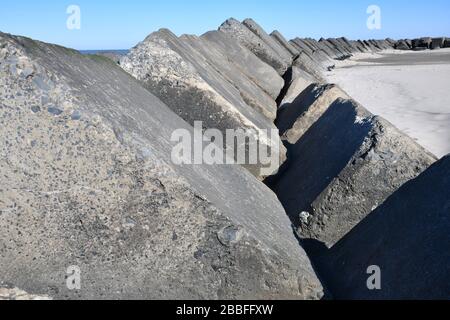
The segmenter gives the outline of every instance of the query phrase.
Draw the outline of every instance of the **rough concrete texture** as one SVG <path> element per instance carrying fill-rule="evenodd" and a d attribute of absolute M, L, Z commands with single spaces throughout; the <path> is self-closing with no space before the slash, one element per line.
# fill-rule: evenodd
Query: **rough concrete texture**
<path fill-rule="evenodd" d="M 421 38 L 410 40 L 406 39 L 403 41 L 411 41 L 411 46 L 413 49 L 417 48 L 421 48 L 430 49 L 432 44 L 432 38 L 428 37 L 423 37 L 425 38 Z"/>
<path fill-rule="evenodd" d="M 184 36 L 180 39 L 168 30 L 162 29 L 151 34 L 142 42 L 130 51 L 128 55 L 121 60 L 121 67 L 143 83 L 145 87 L 159 98 L 182 118 L 192 125 L 197 121 L 202 121 L 205 129 L 219 129 L 224 135 L 228 129 L 239 129 L 268 130 L 275 129 L 273 122 L 276 116 L 277 107 L 276 102 L 253 82 L 233 64 L 229 62 L 227 56 L 218 48 L 211 43 L 195 36 Z M 257 177 L 262 178 L 259 165 L 247 165 L 246 167 Z M 285 158 L 285 150 L 281 149 L 279 157 L 282 164 Z M 261 138 L 260 143 L 269 145 L 272 150 L 276 150 L 271 141 L 264 142 Z"/>
<path fill-rule="evenodd" d="M 411 39 L 412 47 L 413 49 L 419 47 L 420 47 L 421 43 L 421 40 L 419 39 L 413 39 L 412 41 Z"/>
<path fill-rule="evenodd" d="M 191 35 L 183 35 L 180 39 L 191 51 L 195 51 L 206 60 L 208 65 L 223 77 L 225 82 L 227 81 L 236 88 L 244 102 L 248 105 L 252 107 L 258 112 L 262 114 L 272 123 L 276 118 L 276 112 L 277 108 L 276 101 L 252 81 L 234 64 L 230 62 L 230 58 L 222 51 L 220 47 L 199 37 Z"/>
<path fill-rule="evenodd" d="M 354 46 L 353 42 L 344 37 L 340 37 L 342 38 L 339 38 L 349 49 L 352 53 L 355 53 L 359 52 L 358 48 Z"/>
<path fill-rule="evenodd" d="M 294 66 L 291 70 L 291 73 L 289 81 L 288 88 L 286 91 L 280 104 L 280 111 L 288 104 L 292 104 L 299 96 L 304 90 L 312 84 L 318 82 L 318 80 L 308 73 Z"/>
<path fill-rule="evenodd" d="M 372 42 L 368 40 L 365 40 L 363 41 L 370 50 L 370 51 L 374 52 L 378 52 L 378 48 L 375 47 Z"/>
<path fill-rule="evenodd" d="M 47 295 L 56 299 L 267 299 L 273 298 L 314 299 L 322 297 L 322 287 L 305 253 L 292 233 L 291 224 L 275 195 L 240 166 L 175 166 L 171 160 L 172 144 L 169 139 L 175 129 L 183 129 L 192 134 L 192 128 L 134 79 L 107 58 L 96 56 L 83 56 L 75 51 L 23 38 L 0 34 L 0 146 L 2 186 L 0 192 L 0 279 L 32 294 Z M 74 264 L 81 269 L 82 291 L 69 291 L 65 286 L 66 269 Z M 173 68 L 190 67 L 178 62 L 179 56 L 168 55 L 176 63 Z M 197 82 L 193 74 L 189 79 Z"/>
<path fill-rule="evenodd" d="M 335 59 L 341 57 L 343 54 L 334 48 L 327 40 L 323 39 L 322 39 L 318 41 L 318 45 L 331 59 Z"/>
<path fill-rule="evenodd" d="M 430 48 L 431 48 L 432 42 L 432 38 L 430 37 L 424 37 L 419 40 L 419 46 Z"/>
<path fill-rule="evenodd" d="M 302 51 L 296 58 L 293 63 L 293 66 L 298 68 L 304 71 L 320 81 L 324 81 L 323 77 L 323 73 L 326 69 L 324 65 L 318 61 L 312 56 L 305 51 Z"/>
<path fill-rule="evenodd" d="M 340 98 L 327 107 L 328 102 L 333 99 L 325 99 L 325 106 L 314 106 L 320 110 L 318 115 L 314 107 L 298 115 L 303 119 L 296 120 L 303 125 L 294 126 L 292 136 L 287 136 L 288 142 L 289 160 L 284 169 L 272 183 L 273 188 L 295 225 L 299 227 L 298 233 L 308 246 L 320 244 L 331 247 L 344 236 L 401 185 L 419 174 L 436 160 L 434 157 L 383 119 L 374 116 L 353 101 Z M 310 129 L 303 133 L 305 127 Z"/>
<path fill-rule="evenodd" d="M 300 50 L 298 51 L 303 51 L 309 54 L 311 54 L 313 53 L 313 49 L 304 42 L 304 40 L 299 38 L 294 38 L 296 39 L 291 40 L 291 44 L 295 46 Z"/>
<path fill-rule="evenodd" d="M 259 36 L 250 30 L 247 26 L 232 18 L 230 18 L 223 23 L 219 28 L 220 31 L 229 35 L 238 41 L 242 45 L 251 51 L 262 60 L 274 68 L 280 75 L 284 75 L 290 65 L 290 61 L 288 61 L 281 56 L 268 44 Z"/>
<path fill-rule="evenodd" d="M 376 41 L 372 39 L 370 40 L 368 40 L 373 46 L 376 50 L 377 51 L 381 51 L 382 49 L 377 41 Z"/>
<path fill-rule="evenodd" d="M 384 48 L 384 49 L 388 50 L 393 49 L 393 44 L 387 39 L 383 40 L 379 40 L 381 41 Z"/>
<path fill-rule="evenodd" d="M 332 38 L 328 39 L 328 41 L 331 45 L 335 47 L 335 49 L 342 53 L 344 55 L 351 55 L 352 53 L 352 51 L 348 48 L 338 39 L 333 39 Z"/>
<path fill-rule="evenodd" d="M 395 45 L 396 41 L 394 39 L 390 38 L 386 38 L 385 41 L 390 45 L 388 46 L 393 47 Z"/>
<path fill-rule="evenodd" d="M 216 31 L 210 31 L 201 36 L 203 38 L 211 42 L 220 47 L 222 51 L 226 54 L 229 59 L 230 63 L 235 64 L 237 68 L 275 100 L 279 96 L 280 92 L 284 85 L 283 78 L 270 66 L 261 60 L 249 50 L 240 44 L 230 36 L 222 32 Z"/>
<path fill-rule="evenodd" d="M 445 44 L 445 38 L 433 38 L 432 40 L 431 49 L 437 49 L 444 48 Z"/>
<path fill-rule="evenodd" d="M 292 61 L 292 57 L 280 44 L 267 34 L 263 28 L 257 24 L 254 20 L 250 19 L 246 19 L 241 23 L 245 26 L 256 35 L 266 43 L 283 61 L 285 63 L 289 66 Z"/>
<path fill-rule="evenodd" d="M 323 54 L 327 56 L 330 61 L 331 61 L 336 58 L 336 56 L 334 52 L 327 46 L 322 42 L 316 42 L 316 46 L 323 52 Z"/>
<path fill-rule="evenodd" d="M 335 297 L 339 299 L 383 299 L 406 300 L 425 299 L 446 300 L 450 299 L 450 284 L 448 280 L 450 273 L 450 254 L 448 247 L 450 240 L 450 190 L 450 156 L 446 156 L 427 170 L 416 179 L 406 183 L 329 251 L 325 251 L 320 260 L 322 274 L 326 275 L 326 279 Z M 379 266 L 381 273 L 381 290 L 368 290 L 367 283 L 369 266 Z"/>
<path fill-rule="evenodd" d="M 410 50 L 411 48 L 407 43 L 407 42 L 403 40 L 399 40 L 395 45 L 395 49 L 400 50 Z"/>
<path fill-rule="evenodd" d="M 313 55 L 312 56 L 319 62 L 323 65 L 324 64 L 328 66 L 331 62 L 332 64 L 330 57 L 329 57 L 327 52 L 322 48 L 321 47 L 317 41 L 313 39 L 304 39 L 304 42 L 311 47 L 313 51 Z"/>
<path fill-rule="evenodd" d="M 346 41 L 346 38 L 344 41 L 344 38 L 338 38 L 334 40 L 339 47 L 346 51 L 347 54 L 351 55 L 355 52 L 353 47 Z"/>
<path fill-rule="evenodd" d="M 359 52 L 363 53 L 367 52 L 367 48 L 365 47 L 361 41 L 352 41 L 352 46 L 356 48 Z"/>
<path fill-rule="evenodd" d="M 283 105 L 276 123 L 282 137 L 282 140 L 292 145 L 297 143 L 300 139 L 322 116 L 328 109 L 333 102 L 339 98 L 349 99 L 348 95 L 343 92 L 340 88 L 334 85 L 311 83 L 291 102 Z"/>
<path fill-rule="evenodd" d="M 306 38 L 304 39 L 296 38 L 288 42 L 289 45 L 299 52 L 299 54 L 295 59 L 293 65 L 302 69 L 314 76 L 314 77 L 323 81 L 323 72 L 334 68 L 335 66 L 336 60 L 343 60 L 351 58 L 355 53 L 376 52 L 387 49 L 393 49 L 390 43 L 384 40 L 353 41 L 343 37 L 342 38 L 332 39 L 334 38 L 326 39 L 322 38 L 318 41 L 314 39 Z"/>
<path fill-rule="evenodd" d="M 366 45 L 362 40 L 358 40 L 357 43 L 359 47 L 363 48 L 363 52 L 365 52 L 369 51 L 369 49 Z M 394 44 L 395 46 L 395 43 Z"/>
<path fill-rule="evenodd" d="M 288 40 L 278 31 L 276 30 L 272 32 L 270 36 L 276 41 L 286 50 L 287 50 L 291 57 L 294 57 L 299 54 L 299 50 L 297 49 L 288 42 Z"/>
<path fill-rule="evenodd" d="M 345 56 L 347 56 L 347 54 L 337 47 L 331 42 L 328 40 L 319 41 L 322 43 L 326 46 L 333 52 L 334 52 L 334 57 L 335 59 L 339 59 Z"/>
<path fill-rule="evenodd" d="M 446 38 L 444 46 L 446 48 L 450 48 L 450 38 Z"/>

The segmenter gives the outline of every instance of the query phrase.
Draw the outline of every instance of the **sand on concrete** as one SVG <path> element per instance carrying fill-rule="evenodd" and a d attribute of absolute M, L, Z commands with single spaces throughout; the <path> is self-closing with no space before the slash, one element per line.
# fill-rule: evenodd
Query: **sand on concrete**
<path fill-rule="evenodd" d="M 353 98 L 375 114 L 385 118 L 424 147 L 439 157 L 450 153 L 450 49 L 442 49 L 440 50 L 415 52 L 405 51 L 404 52 L 391 50 L 376 54 L 360 54 L 347 61 L 339 62 L 333 71 L 328 72 L 326 76 L 329 82 L 337 84 Z"/>

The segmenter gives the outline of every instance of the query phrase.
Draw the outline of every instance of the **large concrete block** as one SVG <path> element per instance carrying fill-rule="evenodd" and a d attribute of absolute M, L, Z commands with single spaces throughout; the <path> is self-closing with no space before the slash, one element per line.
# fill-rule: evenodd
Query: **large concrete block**
<path fill-rule="evenodd" d="M 121 60 L 121 67 L 142 82 L 148 90 L 157 96 L 177 114 L 193 126 L 196 121 L 202 121 L 205 129 L 218 129 L 224 134 L 231 129 L 238 129 L 269 130 L 274 129 L 273 120 L 276 116 L 277 106 L 274 100 L 253 86 L 251 81 L 234 66 L 220 50 L 199 38 L 186 36 L 180 39 L 168 30 L 163 29 L 150 35 L 141 43 L 132 49 L 128 55 Z M 245 165 L 256 177 L 263 178 L 260 165 Z M 264 131 L 255 138 L 264 144 Z M 280 164 L 284 161 L 285 157 L 283 147 L 280 151 Z M 276 152 L 276 145 L 269 141 L 269 147 Z M 233 148 L 233 144 L 223 146 Z"/>
<path fill-rule="evenodd" d="M 350 53 L 348 54 L 352 54 L 358 51 L 351 45 L 351 44 L 347 38 L 343 37 L 335 39 L 342 44 L 341 45 Z"/>
<path fill-rule="evenodd" d="M 348 56 L 348 54 L 337 47 L 331 42 L 328 40 L 323 39 L 322 41 L 319 41 L 328 47 L 328 48 L 333 51 L 335 56 L 334 59 L 340 59 L 346 56 Z"/>
<path fill-rule="evenodd" d="M 370 48 L 361 40 L 356 41 L 358 42 L 358 46 L 362 48 L 363 48 L 364 52 L 366 52 L 370 51 Z"/>
<path fill-rule="evenodd" d="M 332 86 L 310 88 L 311 93 L 304 92 L 303 97 L 299 99 L 300 107 L 280 114 L 278 121 L 283 137 L 288 143 L 289 160 L 283 171 L 271 184 L 293 222 L 298 227 L 298 235 L 309 243 L 321 243 L 329 248 L 345 236 L 345 235 L 405 182 L 415 177 L 437 159 L 386 121 L 371 114 L 353 101 L 340 98 L 332 100 L 344 94 Z M 323 102 L 314 103 L 321 95 Z"/>
<path fill-rule="evenodd" d="M 322 297 L 322 287 L 305 253 L 292 233 L 291 224 L 275 195 L 240 166 L 177 165 L 173 162 L 171 137 L 175 130 L 183 130 L 192 137 L 193 129 L 132 77 L 107 58 L 96 56 L 82 56 L 76 51 L 23 38 L 0 34 L 0 147 L 2 186 L 0 193 L 0 260 L 1 280 L 29 293 L 63 299 L 312 299 Z M 70 291 L 65 285 L 69 266 L 77 266 L 81 272 L 82 291 Z M 174 68 L 180 68 L 179 57 L 170 53 Z M 161 45 L 159 53 L 165 55 L 168 51 Z"/>
<path fill-rule="evenodd" d="M 410 50 L 411 48 L 405 40 L 401 40 L 397 42 L 395 46 L 395 49 L 400 50 Z"/>
<path fill-rule="evenodd" d="M 331 48 L 325 43 L 322 41 L 318 41 L 316 44 L 320 50 L 321 50 L 327 55 L 330 60 L 334 60 L 337 56 L 337 52 Z"/>
<path fill-rule="evenodd" d="M 276 30 L 272 32 L 270 36 L 281 45 L 284 49 L 288 51 L 292 58 L 298 55 L 299 54 L 299 50 L 295 48 L 292 44 L 290 44 L 287 40 L 279 31 Z"/>
<path fill-rule="evenodd" d="M 335 298 L 341 299 L 426 300 L 450 300 L 450 252 L 447 247 L 450 242 L 450 157 L 446 156 L 427 170 L 417 178 L 405 184 L 331 249 L 323 252 L 320 261 L 316 260 Z M 373 272 L 379 272 L 381 287 L 377 290 L 369 290 L 367 283 Z M 368 275 L 369 267 L 377 267 L 371 269 Z"/>
<path fill-rule="evenodd" d="M 363 40 L 364 44 L 369 48 L 369 52 L 378 52 L 379 50 L 378 48 L 374 46 L 372 42 L 368 40 Z"/>
<path fill-rule="evenodd" d="M 432 44 L 432 38 L 428 37 L 423 37 L 425 38 L 420 38 L 412 40 L 412 48 L 423 48 L 430 49 Z"/>
<path fill-rule="evenodd" d="M 275 52 L 276 52 L 279 57 L 289 66 L 292 61 L 292 55 L 284 49 L 285 48 L 276 41 L 260 26 L 252 19 L 246 19 L 241 23 L 245 26 L 256 35 L 261 39 Z"/>
<path fill-rule="evenodd" d="M 295 145 L 311 127 L 315 123 L 320 119 L 333 102 L 340 98 L 349 99 L 348 95 L 342 91 L 339 87 L 329 84 L 320 84 L 311 80 L 304 84 L 305 86 L 292 101 L 286 103 L 279 112 L 279 116 L 276 123 L 283 141 L 291 145 Z"/>
<path fill-rule="evenodd" d="M 360 53 L 365 53 L 366 51 L 365 47 L 361 45 L 358 41 L 352 40 L 350 42 L 353 48 L 355 48 L 355 52 Z"/>
<path fill-rule="evenodd" d="M 326 40 L 322 38 L 318 41 L 318 45 L 320 46 L 322 50 L 324 50 L 331 59 L 335 59 L 341 56 L 341 53 L 337 50 Z"/>
<path fill-rule="evenodd" d="M 313 48 L 308 44 L 303 40 L 305 39 L 296 38 L 291 41 L 293 45 L 294 45 L 302 51 L 304 51 L 309 54 L 311 54 L 314 52 L 314 48 Z"/>
<path fill-rule="evenodd" d="M 291 70 L 291 74 L 290 75 L 288 88 L 280 104 L 280 113 L 287 106 L 293 103 L 299 97 L 301 93 L 305 90 L 311 85 L 318 82 L 318 79 L 317 79 L 305 71 L 299 68 L 294 66 Z"/>
<path fill-rule="evenodd" d="M 444 48 L 445 46 L 445 38 L 433 38 L 432 40 L 431 49 L 437 49 Z"/>
<path fill-rule="evenodd" d="M 444 45 L 445 48 L 450 48 L 450 38 L 446 38 Z"/>
<path fill-rule="evenodd" d="M 236 88 L 244 102 L 266 117 L 269 120 L 273 122 L 276 117 L 277 106 L 275 100 L 263 90 L 244 73 L 241 70 L 235 63 L 231 63 L 227 52 L 223 51 L 221 47 L 212 42 L 206 41 L 202 38 L 190 35 L 183 35 L 180 39 L 189 50 L 195 51 L 214 69 L 223 77 L 225 82 L 227 81 Z M 277 76 L 276 80 L 280 79 L 274 70 L 273 77 Z"/>
<path fill-rule="evenodd" d="M 394 39 L 390 38 L 386 38 L 386 40 L 389 44 L 392 48 L 395 44 L 396 42 Z"/>
<path fill-rule="evenodd" d="M 237 68 L 275 100 L 279 96 L 280 92 L 284 85 L 283 78 L 270 66 L 257 57 L 253 52 L 242 46 L 234 39 L 225 33 L 218 31 L 211 31 L 202 35 L 201 38 L 213 43 L 221 49 L 229 59 L 229 63 L 236 65 Z"/>
<path fill-rule="evenodd" d="M 290 65 L 290 60 L 280 56 L 279 52 L 275 50 L 259 36 L 253 32 L 246 26 L 235 19 L 231 18 L 224 22 L 219 28 L 220 31 L 228 34 L 235 39 L 242 45 L 251 51 L 263 61 L 272 66 L 281 76 L 286 72 Z"/>
<path fill-rule="evenodd" d="M 352 53 L 352 51 L 346 46 L 344 42 L 338 39 L 333 39 L 331 38 L 327 41 L 339 51 L 343 53 L 343 55 L 351 55 Z"/>
<path fill-rule="evenodd" d="M 302 51 L 293 62 L 293 66 L 298 68 L 304 71 L 312 76 L 319 81 L 324 81 L 323 76 L 323 72 L 326 70 L 326 66 L 321 63 L 320 61 L 316 60 L 314 54 L 310 54 L 305 51 Z"/>
<path fill-rule="evenodd" d="M 310 46 L 313 50 L 313 57 L 322 64 L 326 64 L 328 66 L 331 62 L 332 64 L 332 59 L 328 54 L 328 53 L 318 41 L 314 39 L 304 39 L 304 42 Z"/>

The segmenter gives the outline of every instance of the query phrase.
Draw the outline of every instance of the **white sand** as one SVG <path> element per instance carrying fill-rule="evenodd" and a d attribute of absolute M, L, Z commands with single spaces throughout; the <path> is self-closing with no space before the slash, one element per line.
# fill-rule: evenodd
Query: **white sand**
<path fill-rule="evenodd" d="M 328 81 L 337 84 L 352 97 L 373 113 L 382 116 L 434 154 L 439 157 L 450 153 L 450 49 L 419 52 L 386 52 L 376 55 L 370 54 L 360 55 L 348 61 L 339 62 L 335 70 L 327 74 Z"/>

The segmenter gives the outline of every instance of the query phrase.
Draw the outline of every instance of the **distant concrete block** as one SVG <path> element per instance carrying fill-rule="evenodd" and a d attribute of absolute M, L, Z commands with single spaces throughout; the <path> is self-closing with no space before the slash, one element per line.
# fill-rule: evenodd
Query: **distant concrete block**
<path fill-rule="evenodd" d="M 437 49 L 444 48 L 445 44 L 445 38 L 441 37 L 442 38 L 433 38 L 432 40 L 431 49 Z"/>
<path fill-rule="evenodd" d="M 421 38 L 419 42 L 419 46 L 421 47 L 425 47 L 429 49 L 431 48 L 432 40 L 432 38 L 428 37 L 423 37 L 425 38 Z"/>
<path fill-rule="evenodd" d="M 404 40 L 401 40 L 397 42 L 395 46 L 395 49 L 400 50 L 410 50 L 411 48 L 408 44 L 408 42 Z"/>
<path fill-rule="evenodd" d="M 445 48 L 450 48 L 450 38 L 446 38 L 445 40 L 444 47 Z"/>

